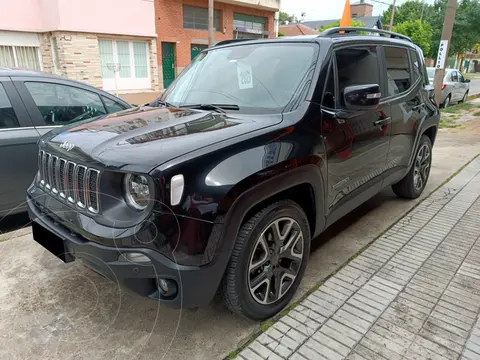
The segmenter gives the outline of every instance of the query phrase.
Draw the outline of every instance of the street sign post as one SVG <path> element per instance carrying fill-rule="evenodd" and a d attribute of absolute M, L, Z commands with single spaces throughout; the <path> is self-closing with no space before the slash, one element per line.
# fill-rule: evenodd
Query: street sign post
<path fill-rule="evenodd" d="M 443 69 L 445 66 L 446 58 L 448 51 L 448 40 L 442 40 L 441 39 L 438 53 L 435 67 L 437 68 L 435 69 Z"/>

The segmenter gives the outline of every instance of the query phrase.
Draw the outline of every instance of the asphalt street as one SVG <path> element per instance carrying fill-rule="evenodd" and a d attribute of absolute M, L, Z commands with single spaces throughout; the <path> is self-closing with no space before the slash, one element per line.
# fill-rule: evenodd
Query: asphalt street
<path fill-rule="evenodd" d="M 480 94 L 480 79 L 472 79 L 470 85 L 470 95 L 479 94 Z"/>

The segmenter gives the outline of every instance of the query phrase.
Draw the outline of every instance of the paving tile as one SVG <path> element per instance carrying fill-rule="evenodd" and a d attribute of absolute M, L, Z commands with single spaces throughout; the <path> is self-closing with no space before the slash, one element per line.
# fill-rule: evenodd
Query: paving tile
<path fill-rule="evenodd" d="M 390 349 L 385 346 L 385 343 L 380 343 L 370 338 L 364 337 L 360 342 L 361 345 L 379 355 L 387 359 L 392 360 L 400 360 L 402 359 L 402 355 L 397 353 L 394 351 Z"/>
<path fill-rule="evenodd" d="M 299 353 L 297 352 L 293 354 L 289 359 L 290 360 L 310 360 L 306 358 Z"/>
<path fill-rule="evenodd" d="M 459 354 L 461 353 L 464 342 L 465 343 L 466 339 L 459 336 L 438 326 L 431 322 L 427 321 L 425 325 L 419 332 L 420 335 L 428 339 L 444 346 L 454 351 Z"/>
<path fill-rule="evenodd" d="M 357 342 L 357 341 L 351 338 L 327 325 L 323 326 L 322 326 L 319 332 L 339 342 L 349 348 L 352 348 Z"/>
<path fill-rule="evenodd" d="M 239 354 L 240 356 L 247 360 L 265 360 L 261 356 L 257 354 L 249 348 L 247 347 Z"/>
<path fill-rule="evenodd" d="M 333 319 L 334 319 L 362 333 L 364 333 L 371 325 L 371 323 L 362 319 L 359 318 L 354 315 L 349 313 L 342 309 L 340 309 L 334 314 Z"/>
<path fill-rule="evenodd" d="M 382 314 L 381 318 L 382 318 L 402 328 L 411 332 L 416 333 L 421 329 L 424 320 L 418 318 L 406 312 L 390 307 Z"/>
<path fill-rule="evenodd" d="M 387 358 L 381 354 L 376 353 L 361 344 L 360 344 L 355 348 L 354 353 L 359 354 L 363 359 L 370 360 L 389 360 L 391 359 Z"/>
<path fill-rule="evenodd" d="M 328 358 L 333 357 L 339 357 L 334 355 L 328 355 L 331 350 L 342 357 L 346 357 L 350 352 L 351 348 L 341 343 L 339 339 L 334 339 L 321 332 L 317 332 L 311 337 L 316 341 L 323 346 L 324 350 L 319 353 Z"/>

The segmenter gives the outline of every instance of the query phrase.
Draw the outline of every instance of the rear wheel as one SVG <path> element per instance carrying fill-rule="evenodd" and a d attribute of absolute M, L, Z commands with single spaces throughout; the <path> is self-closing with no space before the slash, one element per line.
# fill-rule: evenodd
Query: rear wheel
<path fill-rule="evenodd" d="M 422 193 L 427 183 L 430 171 L 432 155 L 431 157 L 432 149 L 432 145 L 429 137 L 423 134 L 415 156 L 413 165 L 407 175 L 399 182 L 393 185 L 392 188 L 397 196 L 410 199 L 418 198 Z"/>
<path fill-rule="evenodd" d="M 449 94 L 444 101 L 443 106 L 443 108 L 446 108 L 450 106 L 451 100 L 451 94 Z"/>
<path fill-rule="evenodd" d="M 298 204 L 290 200 L 284 200 L 275 203 L 259 211 L 244 223 L 238 234 L 233 252 L 223 280 L 221 292 L 225 305 L 234 313 L 256 320 L 261 320 L 273 316 L 287 305 L 296 291 L 304 274 L 310 251 L 310 231 L 306 215 Z"/>

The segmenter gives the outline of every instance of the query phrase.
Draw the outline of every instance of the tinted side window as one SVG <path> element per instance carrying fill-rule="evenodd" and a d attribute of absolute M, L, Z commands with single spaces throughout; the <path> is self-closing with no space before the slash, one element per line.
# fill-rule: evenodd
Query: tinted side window
<path fill-rule="evenodd" d="M 410 67 L 407 49 L 404 48 L 384 46 L 387 71 L 387 76 L 388 94 L 389 96 L 401 94 L 409 89 L 411 85 Z"/>
<path fill-rule="evenodd" d="M 102 96 L 106 109 L 108 113 L 112 113 L 120 111 L 125 110 L 125 107 L 122 105 L 110 99 L 103 96 Z"/>
<path fill-rule="evenodd" d="M 107 113 L 98 94 L 78 88 L 70 86 L 58 84 L 37 82 L 26 82 L 25 84 L 40 112 L 47 126 L 48 125 L 63 125 L 77 121 L 84 120 Z"/>
<path fill-rule="evenodd" d="M 335 93 L 334 64 L 332 61 L 332 63 L 329 70 L 327 80 L 325 86 L 322 102 L 322 106 L 333 109 L 335 108 Z"/>
<path fill-rule="evenodd" d="M 421 77 L 421 73 L 420 66 L 421 63 L 419 59 L 418 54 L 415 50 L 411 49 L 410 51 L 410 55 L 412 66 L 412 68 L 413 82 L 417 81 L 418 78 Z"/>
<path fill-rule="evenodd" d="M 336 52 L 336 58 L 338 74 L 338 84 L 341 103 L 342 103 L 344 89 L 348 86 L 372 84 L 380 84 L 379 65 L 377 51 L 377 47 L 374 46 L 370 47 L 360 47 L 343 49 Z"/>
<path fill-rule="evenodd" d="M 458 82 L 458 73 L 455 71 L 453 71 L 451 77 L 451 81 L 456 82 Z"/>
<path fill-rule="evenodd" d="M 463 83 L 464 82 L 464 78 L 462 74 L 458 72 L 458 81 Z"/>
<path fill-rule="evenodd" d="M 10 101 L 2 84 L 0 82 L 0 129 L 11 128 L 19 127 L 19 123 Z"/>

